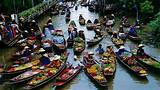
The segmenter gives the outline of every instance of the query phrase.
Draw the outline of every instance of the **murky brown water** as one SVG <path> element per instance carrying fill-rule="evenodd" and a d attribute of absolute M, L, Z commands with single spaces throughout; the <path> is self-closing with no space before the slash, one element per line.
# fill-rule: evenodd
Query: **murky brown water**
<path fill-rule="evenodd" d="M 136 77 L 131 73 L 126 70 L 123 66 L 118 63 L 117 64 L 117 69 L 115 75 L 115 77 L 108 82 L 108 88 L 102 88 L 98 87 L 90 81 L 83 71 L 73 80 L 71 82 L 64 86 L 59 88 L 51 87 L 50 85 L 51 83 L 45 85 L 37 89 L 38 90 L 160 90 L 160 75 L 152 73 L 149 73 L 148 77 L 147 75 L 147 79 L 141 79 Z M 81 14 L 87 19 L 91 19 L 92 22 L 94 19 L 99 17 L 98 14 L 89 12 L 87 8 L 88 7 L 82 7 L 80 6 L 76 12 L 74 9 L 71 9 L 71 20 L 74 20 L 76 23 L 79 31 L 80 30 L 84 30 L 86 38 L 92 38 L 94 35 L 94 31 L 88 31 L 85 26 L 80 26 L 78 22 L 78 18 L 79 14 Z M 68 24 L 65 23 L 64 15 L 61 15 L 57 16 L 52 16 L 54 27 L 58 29 L 62 29 L 64 32 L 66 38 L 68 34 L 67 32 L 67 28 Z M 4 63 L 8 62 L 7 58 L 14 52 L 14 49 L 0 49 L 0 62 Z M 152 56 L 160 60 L 159 53 L 160 55 L 160 49 L 154 48 L 147 46 L 146 45 L 145 50 L 146 52 Z M 4 84 L 1 84 L 0 86 L 0 90 L 22 90 L 20 89 L 24 86 L 22 85 L 20 85 L 8 86 Z M 110 37 L 108 34 L 100 43 L 102 44 L 104 48 L 108 45 L 112 45 L 112 42 L 110 41 Z M 75 65 L 79 63 L 79 61 L 74 61 L 73 57 L 74 55 L 73 51 L 72 49 L 68 49 L 69 55 L 68 61 L 74 64 Z M 125 45 L 125 46 L 129 51 L 130 49 L 128 48 L 132 48 L 135 47 L 135 44 L 129 41 L 127 41 Z M 45 17 L 41 19 L 39 23 L 40 25 L 44 25 L 44 24 L 49 17 L 50 16 L 45 16 Z M 86 51 L 95 51 L 95 48 L 98 46 L 96 46 L 92 48 L 86 48 L 85 52 Z"/>

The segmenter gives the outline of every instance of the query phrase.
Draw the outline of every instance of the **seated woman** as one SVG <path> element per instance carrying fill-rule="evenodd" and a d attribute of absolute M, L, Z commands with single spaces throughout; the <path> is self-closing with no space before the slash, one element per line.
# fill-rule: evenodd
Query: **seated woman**
<path fill-rule="evenodd" d="M 86 58 L 85 63 L 90 65 L 95 64 L 93 55 L 95 54 L 93 52 L 89 52 L 87 57 Z"/>
<path fill-rule="evenodd" d="M 117 55 L 121 56 L 125 53 L 123 52 L 130 52 L 126 50 L 124 46 L 120 46 L 120 48 L 118 50 Z"/>
<path fill-rule="evenodd" d="M 112 38 L 118 38 L 117 32 L 115 31 L 114 31 L 111 37 Z"/>
<path fill-rule="evenodd" d="M 139 44 L 138 46 L 137 53 L 138 56 L 146 56 L 146 55 L 143 48 L 145 46 L 143 44 Z"/>
<path fill-rule="evenodd" d="M 51 61 L 50 60 L 48 56 L 48 54 L 44 53 L 46 54 L 43 54 L 40 58 L 40 64 L 43 66 L 50 64 Z"/>

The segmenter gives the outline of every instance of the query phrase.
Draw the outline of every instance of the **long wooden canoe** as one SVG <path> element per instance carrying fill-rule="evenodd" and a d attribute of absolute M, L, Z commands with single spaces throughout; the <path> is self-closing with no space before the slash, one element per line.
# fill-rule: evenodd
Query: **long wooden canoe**
<path fill-rule="evenodd" d="M 148 76 L 146 68 L 143 66 L 138 62 L 137 62 L 135 57 L 131 56 L 132 57 L 126 56 L 119 56 L 116 52 L 116 56 L 119 62 L 120 62 L 130 71 L 135 75 L 139 77 L 146 78 L 147 74 Z"/>
<path fill-rule="evenodd" d="M 57 77 L 55 82 L 53 82 L 53 86 L 62 86 L 66 84 L 76 77 L 78 75 L 82 69 L 82 67 L 78 65 L 79 66 L 74 67 L 71 65 L 70 65 L 65 69 L 63 70 L 61 74 Z"/>

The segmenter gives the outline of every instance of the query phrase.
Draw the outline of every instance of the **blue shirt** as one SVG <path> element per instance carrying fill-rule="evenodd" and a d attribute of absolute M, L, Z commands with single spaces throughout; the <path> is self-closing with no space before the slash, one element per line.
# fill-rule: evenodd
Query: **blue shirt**
<path fill-rule="evenodd" d="M 128 34 L 132 36 L 137 36 L 137 32 L 136 32 L 135 28 L 132 28 L 130 29 Z"/>
<path fill-rule="evenodd" d="M 119 49 L 117 53 L 117 55 L 121 56 L 124 52 L 130 52 L 124 49 Z"/>
<path fill-rule="evenodd" d="M 99 47 L 96 49 L 96 52 L 100 53 L 98 54 L 103 54 L 104 53 L 104 49 Z"/>
<path fill-rule="evenodd" d="M 50 64 L 50 59 L 48 57 L 42 56 L 40 59 L 41 65 L 46 65 Z"/>

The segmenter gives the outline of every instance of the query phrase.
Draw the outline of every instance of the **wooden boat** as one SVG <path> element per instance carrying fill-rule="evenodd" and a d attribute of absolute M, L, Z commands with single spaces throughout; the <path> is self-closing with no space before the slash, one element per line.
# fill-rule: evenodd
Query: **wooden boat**
<path fill-rule="evenodd" d="M 73 21 L 70 21 L 69 25 L 73 25 L 71 26 L 76 27 L 76 23 L 72 20 Z"/>
<path fill-rule="evenodd" d="M 64 15 L 65 14 L 65 10 L 62 10 L 61 13 L 61 15 Z"/>
<path fill-rule="evenodd" d="M 85 25 L 85 20 L 86 19 L 82 18 L 80 19 L 79 20 L 79 24 L 81 25 Z"/>
<path fill-rule="evenodd" d="M 68 36 L 67 43 L 67 47 L 73 47 L 74 40 L 69 38 Z"/>
<path fill-rule="evenodd" d="M 76 25 L 74 21 L 70 21 L 68 28 L 68 36 L 76 27 Z"/>
<path fill-rule="evenodd" d="M 43 70 L 38 69 L 36 70 L 30 70 L 23 73 L 9 80 L 6 84 L 10 85 L 11 84 L 17 84 L 22 82 L 27 81 L 31 79 L 36 75 L 42 71 Z"/>
<path fill-rule="evenodd" d="M 157 60 L 146 54 L 145 56 L 138 56 L 136 57 L 138 62 L 139 62 L 145 66 L 152 71 L 159 73 L 160 73 L 160 62 Z"/>
<path fill-rule="evenodd" d="M 94 5 L 90 5 L 89 7 L 88 5 L 88 9 L 90 12 L 94 12 L 95 10 L 95 6 Z"/>
<path fill-rule="evenodd" d="M 94 28 L 94 24 L 90 21 L 92 20 L 88 20 L 86 24 L 86 28 L 89 30 L 92 30 Z"/>
<path fill-rule="evenodd" d="M 84 71 L 89 78 L 96 84 L 100 86 L 105 87 L 107 86 L 107 81 L 105 77 L 101 71 L 102 71 L 101 67 L 93 61 L 93 62 L 91 65 L 90 63 L 86 63 L 86 61 L 88 61 L 87 55 L 88 56 L 86 53 L 83 58 L 84 58 L 83 62 L 84 66 Z"/>
<path fill-rule="evenodd" d="M 100 37 L 97 37 L 88 41 L 87 42 L 88 47 L 89 47 L 93 46 L 97 44 L 102 40 L 104 36 Z"/>
<path fill-rule="evenodd" d="M 56 78 L 56 80 L 53 84 L 53 86 L 62 86 L 66 84 L 76 77 L 78 75 L 82 69 L 82 67 L 78 65 L 77 67 L 72 67 L 74 66 L 70 65 L 65 69 L 64 69 L 60 75 Z"/>
<path fill-rule="evenodd" d="M 40 60 L 35 60 L 24 64 L 22 64 L 18 66 L 14 66 L 12 65 L 7 68 L 4 70 L 2 71 L 4 72 L 0 72 L 0 74 L 6 75 L 7 74 L 16 74 L 21 73 L 27 70 L 31 69 L 31 67 L 39 64 Z"/>
<path fill-rule="evenodd" d="M 128 39 L 130 39 L 132 41 L 139 43 L 141 42 L 141 38 L 139 36 L 135 37 L 130 35 L 128 35 Z"/>
<path fill-rule="evenodd" d="M 106 77 L 111 76 L 113 76 L 115 74 L 116 68 L 116 56 L 114 52 L 112 51 L 110 52 L 106 52 L 104 53 L 101 61 L 101 65 L 103 72 L 103 73 Z"/>
<path fill-rule="evenodd" d="M 124 41 L 121 39 L 117 38 L 113 38 L 111 39 L 113 43 L 116 47 L 121 47 L 119 46 L 124 45 Z"/>
<path fill-rule="evenodd" d="M 126 54 L 122 56 L 119 56 L 116 52 L 116 56 L 119 62 L 120 62 L 130 71 L 135 75 L 139 77 L 146 78 L 147 74 L 148 76 L 146 68 L 142 66 L 139 62 L 137 62 L 135 57 L 131 56 L 130 57 L 128 52 L 123 52 Z"/>
<path fill-rule="evenodd" d="M 53 60 L 52 62 L 47 69 L 46 69 L 42 72 L 41 72 L 38 74 L 31 80 L 27 83 L 25 87 L 22 88 L 25 90 L 29 90 L 34 89 L 45 84 L 51 80 L 54 79 L 65 69 L 66 65 L 67 56 L 61 56 L 61 58 L 56 60 Z"/>
<path fill-rule="evenodd" d="M 61 51 L 64 51 L 66 48 L 66 43 L 63 32 L 62 30 L 54 30 L 53 42 L 53 46 L 57 49 Z"/>
<path fill-rule="evenodd" d="M 74 40 L 73 47 L 74 52 L 78 54 L 82 53 L 84 51 L 85 47 L 85 42 L 82 38 L 78 37 L 77 36 Z"/>
<path fill-rule="evenodd" d="M 100 21 L 97 19 L 95 19 L 94 22 L 94 29 L 101 29 L 102 28 L 101 25 Z"/>
<path fill-rule="evenodd" d="M 70 14 L 67 14 L 65 17 L 65 21 L 68 22 L 70 21 Z"/>

